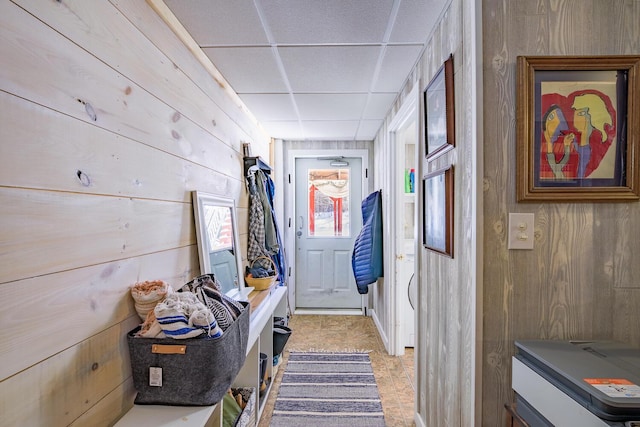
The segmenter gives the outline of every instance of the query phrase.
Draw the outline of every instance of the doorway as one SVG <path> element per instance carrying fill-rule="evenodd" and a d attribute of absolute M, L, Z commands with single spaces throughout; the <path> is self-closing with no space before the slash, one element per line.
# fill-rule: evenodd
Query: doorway
<path fill-rule="evenodd" d="M 389 125 L 387 141 L 389 145 L 388 149 L 394 160 L 391 164 L 388 174 L 391 191 L 390 217 L 392 218 L 392 235 L 393 244 L 390 248 L 388 265 L 393 280 L 389 294 L 393 326 L 390 330 L 389 344 L 389 353 L 396 355 L 403 355 L 406 347 L 415 347 L 417 285 L 417 264 L 415 260 L 418 244 L 418 223 L 419 165 L 419 119 L 418 84 L 416 83 Z"/>
<path fill-rule="evenodd" d="M 396 179 L 396 219 L 394 236 L 396 241 L 396 278 L 400 296 L 398 303 L 402 327 L 400 339 L 402 347 L 414 347 L 415 339 L 415 314 L 414 305 L 416 298 L 416 287 L 414 278 L 415 262 L 415 243 L 417 235 L 415 210 L 416 206 L 416 147 L 417 125 L 415 120 L 406 120 L 395 133 L 397 156 L 396 170 L 402 174 L 402 179 Z M 396 178 L 401 174 L 396 173 Z"/>
<path fill-rule="evenodd" d="M 291 225 L 288 241 L 293 250 L 294 256 L 290 263 L 294 268 L 289 282 L 294 291 L 289 293 L 297 312 L 341 312 L 362 313 L 365 307 L 363 297 L 358 293 L 351 265 L 351 258 L 355 239 L 362 228 L 360 206 L 367 183 L 366 173 L 368 156 L 366 150 L 332 150 L 330 156 L 326 150 L 291 150 L 287 155 L 291 180 L 289 195 L 292 201 L 289 205 Z"/>

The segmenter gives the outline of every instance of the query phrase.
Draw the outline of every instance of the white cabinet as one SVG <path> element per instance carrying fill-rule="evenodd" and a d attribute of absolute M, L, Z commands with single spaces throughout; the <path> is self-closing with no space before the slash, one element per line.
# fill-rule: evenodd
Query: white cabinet
<path fill-rule="evenodd" d="M 271 290 L 269 295 L 255 308 L 251 315 L 250 328 L 246 360 L 234 382 L 232 387 L 250 387 L 260 390 L 260 353 L 267 354 L 267 366 L 266 371 L 269 382 L 267 388 L 262 397 L 256 400 L 256 420 L 259 421 L 261 415 L 273 382 L 275 375 L 273 364 L 273 317 L 287 317 L 287 287 L 277 286 Z"/>

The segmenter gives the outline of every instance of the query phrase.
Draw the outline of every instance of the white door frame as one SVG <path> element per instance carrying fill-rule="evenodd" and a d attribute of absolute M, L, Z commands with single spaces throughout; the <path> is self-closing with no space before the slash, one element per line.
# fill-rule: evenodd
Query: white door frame
<path fill-rule="evenodd" d="M 364 171 L 369 169 L 369 152 L 365 149 L 345 149 L 343 150 L 333 148 L 329 149 L 289 150 L 287 154 L 288 172 L 291 177 L 291 183 L 287 187 L 286 192 L 289 208 L 286 216 L 292 220 L 295 218 L 295 185 L 294 181 L 296 169 L 296 158 L 310 158 L 336 156 L 359 158 L 361 159 L 363 175 L 362 184 L 362 192 L 363 198 L 368 195 L 369 183 L 369 175 Z M 289 301 L 295 305 L 295 283 L 296 273 L 295 269 L 296 261 L 296 250 L 290 250 L 291 255 L 288 260 L 288 264 L 291 270 L 288 283 L 289 289 Z M 288 232 L 285 239 L 285 246 L 289 248 L 295 248 L 295 233 L 292 228 L 287 228 Z M 366 295 L 363 295 L 361 301 L 361 309 L 359 314 L 364 312 L 367 305 L 367 300 Z M 313 314 L 319 314 L 330 313 L 329 311 L 315 310 Z M 283 177 L 283 182 L 288 182 L 287 178 Z M 291 310 L 296 311 L 295 306 Z M 344 314 L 344 310 L 339 311 Z"/>
<path fill-rule="evenodd" d="M 393 207 L 395 202 L 400 195 L 398 181 L 404 177 L 403 171 L 398 170 L 397 159 L 396 132 L 401 129 L 408 120 L 412 119 L 416 120 L 416 151 L 419 151 L 418 147 L 420 143 L 419 133 L 420 123 L 418 114 L 419 110 L 419 85 L 416 81 L 400 108 L 391 121 L 388 127 L 387 134 L 388 152 L 391 157 L 387 164 L 391 165 L 387 173 L 387 178 L 390 206 L 386 210 L 391 218 L 388 224 L 396 224 L 397 218 L 396 211 Z M 389 317 L 391 324 L 388 330 L 389 345 L 388 352 L 392 355 L 404 355 L 404 345 L 402 325 L 403 321 L 402 316 L 401 305 L 405 290 L 400 284 L 395 283 L 396 275 L 396 258 L 398 251 L 394 234 L 386 241 L 391 242 L 389 246 L 389 255 L 385 261 L 384 269 L 390 273 L 384 275 L 392 281 L 386 282 L 391 286 L 385 286 L 385 293 L 384 298 L 390 311 Z M 416 279 L 419 266 L 418 257 L 418 244 L 417 239 L 414 245 L 414 254 L 416 254 L 416 261 L 414 265 L 414 272 Z M 421 165 L 418 160 L 415 174 L 416 194 L 420 191 L 418 187 Z M 414 227 L 418 226 L 418 203 L 416 203 L 414 213 L 415 220 Z M 416 332 L 416 348 L 417 346 L 418 335 Z"/>

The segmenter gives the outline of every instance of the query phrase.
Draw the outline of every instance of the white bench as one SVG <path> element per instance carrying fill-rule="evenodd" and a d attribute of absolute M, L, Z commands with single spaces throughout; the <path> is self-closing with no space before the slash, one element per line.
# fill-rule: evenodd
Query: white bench
<path fill-rule="evenodd" d="M 235 386 L 250 387 L 258 390 L 260 385 L 259 380 L 259 353 L 263 352 L 268 355 L 269 362 L 273 359 L 272 349 L 273 345 L 273 316 L 286 316 L 287 308 L 286 287 L 276 287 L 271 291 L 262 295 L 267 297 L 258 303 L 258 307 L 252 312 L 249 333 L 247 351 L 247 361 L 236 378 Z M 215 405 L 202 407 L 151 405 L 134 405 L 113 427 L 136 427 L 143 426 L 166 427 L 202 427 L 222 426 L 222 402 Z M 256 422 L 258 422 L 266 400 L 263 398 L 261 406 L 257 400 L 255 409 L 256 417 Z M 273 367 L 271 363 L 268 363 L 267 371 L 269 377 L 274 378 L 277 367 Z"/>
<path fill-rule="evenodd" d="M 166 427 L 186 427 L 221 426 L 220 411 L 215 411 L 219 405 L 193 407 L 181 406 L 147 405 L 134 405 L 115 425 L 115 427 L 138 427 L 143 426 Z"/>

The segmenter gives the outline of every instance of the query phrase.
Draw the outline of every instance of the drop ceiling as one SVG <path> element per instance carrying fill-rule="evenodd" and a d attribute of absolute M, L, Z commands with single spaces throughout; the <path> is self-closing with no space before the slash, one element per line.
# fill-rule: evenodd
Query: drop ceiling
<path fill-rule="evenodd" d="M 239 96 L 270 136 L 286 140 L 373 140 L 392 104 L 421 55 L 434 26 L 448 0 L 164 0 L 168 7 Z"/>

